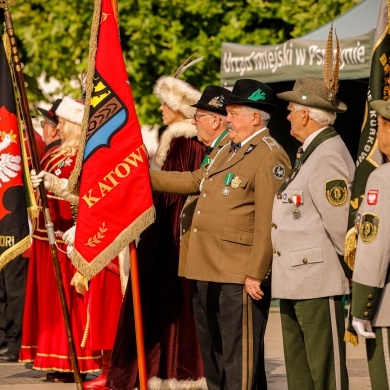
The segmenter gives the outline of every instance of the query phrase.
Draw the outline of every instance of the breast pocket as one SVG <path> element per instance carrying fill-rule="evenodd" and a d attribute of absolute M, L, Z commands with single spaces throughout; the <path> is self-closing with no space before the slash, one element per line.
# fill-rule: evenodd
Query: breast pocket
<path fill-rule="evenodd" d="M 323 261 L 323 257 L 321 248 L 309 248 L 311 249 L 307 249 L 291 252 L 290 253 L 290 263 L 291 267 L 296 267 L 308 265 L 318 263 L 322 263 Z"/>
<path fill-rule="evenodd" d="M 244 197 L 249 180 L 249 177 L 238 175 L 234 177 L 229 185 L 223 184 L 219 198 L 222 202 L 234 204 L 240 203 Z"/>

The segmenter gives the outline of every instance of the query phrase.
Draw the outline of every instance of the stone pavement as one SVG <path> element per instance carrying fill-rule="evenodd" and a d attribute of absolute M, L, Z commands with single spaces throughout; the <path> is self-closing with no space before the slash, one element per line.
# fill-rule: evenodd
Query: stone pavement
<path fill-rule="evenodd" d="M 285 370 L 281 334 L 281 327 L 278 307 L 271 307 L 269 320 L 265 338 L 265 345 L 266 367 L 268 378 L 268 390 L 287 390 L 286 374 Z M 64 390 L 77 389 L 76 384 L 68 384 L 45 382 L 45 372 L 26 369 L 24 364 L 20 363 L 2 363 L 0 366 L 0 390 Z M 351 344 L 347 344 L 347 360 L 350 378 L 350 390 L 367 390 L 371 389 L 365 355 L 365 350 L 364 341 L 354 348 Z M 88 375 L 87 379 L 93 379 L 94 375 Z"/>

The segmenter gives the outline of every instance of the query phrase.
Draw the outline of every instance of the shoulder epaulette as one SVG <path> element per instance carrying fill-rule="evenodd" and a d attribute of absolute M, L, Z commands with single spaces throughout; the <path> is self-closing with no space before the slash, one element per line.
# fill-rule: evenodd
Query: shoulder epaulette
<path fill-rule="evenodd" d="M 262 139 L 262 141 L 266 143 L 270 150 L 271 150 L 276 147 L 276 148 L 280 149 L 280 147 L 279 145 L 273 137 L 269 136 L 264 136 Z"/>

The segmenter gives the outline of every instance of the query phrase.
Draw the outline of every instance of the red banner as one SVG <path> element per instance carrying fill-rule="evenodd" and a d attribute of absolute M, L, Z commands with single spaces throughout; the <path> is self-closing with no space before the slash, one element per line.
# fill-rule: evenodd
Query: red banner
<path fill-rule="evenodd" d="M 90 47 L 90 62 L 89 66 L 94 65 L 87 74 L 87 86 L 86 109 L 83 122 L 84 137 L 79 148 L 78 162 L 81 162 L 79 198 L 79 205 L 74 250 L 71 256 L 73 264 L 87 279 L 92 278 L 103 268 L 126 246 L 154 221 L 154 209 L 150 184 L 148 155 L 142 139 L 141 132 L 126 71 L 120 43 L 117 24 L 110 0 L 101 0 L 101 9 L 95 11 L 92 33 L 97 29 L 97 48 Z M 73 172 L 70 182 L 70 187 L 74 177 L 77 173 Z M 94 7 L 100 7 L 97 0 Z M 97 55 L 91 59 L 93 52 Z"/>

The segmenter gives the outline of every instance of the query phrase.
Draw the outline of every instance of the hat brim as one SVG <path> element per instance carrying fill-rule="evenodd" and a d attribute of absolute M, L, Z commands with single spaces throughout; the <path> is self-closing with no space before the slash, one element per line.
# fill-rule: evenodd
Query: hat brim
<path fill-rule="evenodd" d="M 50 120 L 55 124 L 56 124 L 57 126 L 58 122 L 57 116 L 52 114 L 47 110 L 41 108 L 37 108 L 38 111 L 46 118 Z"/>
<path fill-rule="evenodd" d="M 340 101 L 337 101 L 337 105 L 333 105 L 328 101 L 314 94 L 302 94 L 302 92 L 294 91 L 287 91 L 285 92 L 277 93 L 277 97 L 283 100 L 309 107 L 321 109 L 326 111 L 340 113 L 344 113 L 347 109 L 346 104 Z"/>
<path fill-rule="evenodd" d="M 372 108 L 380 115 L 385 119 L 388 120 L 390 120 L 390 100 L 384 101 L 386 100 L 373 100 L 369 103 L 371 108 Z"/>
<path fill-rule="evenodd" d="M 248 100 L 243 100 L 242 97 L 237 96 L 233 95 L 230 95 L 228 99 L 226 100 L 224 104 L 227 105 L 238 105 L 247 106 L 258 109 L 264 111 L 268 113 L 272 113 L 278 105 L 270 103 L 259 102 Z"/>
<path fill-rule="evenodd" d="M 210 105 L 206 105 L 199 103 L 190 105 L 192 107 L 198 108 L 213 112 L 226 116 L 227 116 L 227 114 L 226 107 L 222 108 L 215 107 Z"/>

